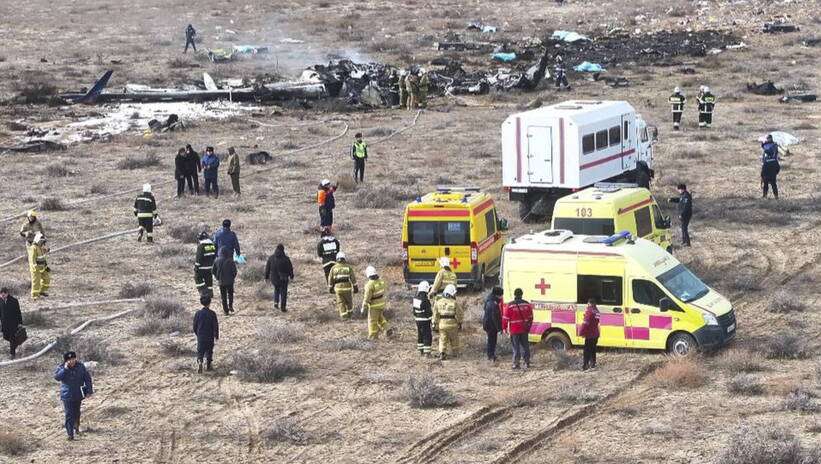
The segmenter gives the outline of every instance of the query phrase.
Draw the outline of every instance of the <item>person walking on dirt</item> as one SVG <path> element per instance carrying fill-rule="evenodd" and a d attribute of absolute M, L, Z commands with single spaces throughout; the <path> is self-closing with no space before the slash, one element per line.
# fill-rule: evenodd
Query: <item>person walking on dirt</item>
<path fill-rule="evenodd" d="M 227 174 L 229 175 L 234 193 L 238 196 L 241 194 L 240 187 L 240 159 L 234 147 L 229 147 L 228 152 L 229 153 Z"/>
<path fill-rule="evenodd" d="M 763 152 L 762 157 L 761 178 L 763 193 L 763 198 L 767 198 L 769 187 L 771 185 L 775 199 L 779 198 L 777 183 L 777 176 L 780 171 L 779 156 L 778 158 L 779 146 L 773 140 L 772 135 L 768 134 L 765 141 L 761 146 Z"/>
<path fill-rule="evenodd" d="M 152 193 L 151 184 L 144 184 L 142 193 L 137 196 L 134 203 L 134 214 L 137 218 L 139 228 L 137 241 L 140 242 L 145 234 L 147 243 L 153 243 L 153 231 L 154 219 L 158 216 L 157 209 L 157 203 Z"/>
<path fill-rule="evenodd" d="M 368 157 L 367 148 L 367 144 L 363 141 L 361 133 L 356 133 L 354 142 L 351 149 L 351 157 L 354 162 L 354 173 L 353 175 L 355 183 L 364 182 L 365 163 Z"/>
<path fill-rule="evenodd" d="M 206 196 L 210 197 L 212 189 L 216 198 L 219 198 L 218 174 L 218 169 L 221 162 L 214 152 L 213 147 L 206 147 L 206 153 L 202 160 L 203 171 L 203 175 L 205 183 L 205 188 Z"/>
<path fill-rule="evenodd" d="M 331 185 L 331 181 L 328 179 L 323 179 L 318 187 L 317 196 L 317 201 L 319 208 L 320 224 L 320 228 L 327 228 L 327 230 L 332 232 L 333 228 L 333 211 L 335 207 L 335 198 L 334 194 L 336 187 Z"/>
<path fill-rule="evenodd" d="M 23 324 L 22 316 L 18 300 L 12 296 L 7 288 L 0 288 L 0 330 L 4 339 L 10 343 L 10 353 L 11 359 L 16 359 L 17 338 L 18 328 Z"/>
<path fill-rule="evenodd" d="M 38 218 L 36 210 L 31 210 L 27 213 L 25 222 L 22 225 L 19 234 L 25 239 L 28 248 L 32 245 L 35 235 L 38 233 L 45 235 L 44 229 L 41 222 Z"/>
<path fill-rule="evenodd" d="M 337 254 L 340 250 L 340 242 L 333 236 L 328 228 L 322 228 L 321 237 L 317 245 L 317 255 L 321 259 L 326 283 L 328 280 L 328 276 L 337 259 Z"/>
<path fill-rule="evenodd" d="M 596 353 L 597 345 L 600 334 L 599 326 L 600 320 L 600 313 L 597 307 L 595 298 L 590 298 L 584 316 L 583 323 L 580 330 L 580 335 L 585 338 L 582 370 L 592 369 L 596 369 Z"/>
<path fill-rule="evenodd" d="M 344 252 L 339 252 L 336 257 L 336 261 L 329 274 L 328 281 L 329 292 L 336 295 L 336 306 L 341 319 L 345 320 L 350 318 L 353 306 L 352 293 L 358 293 L 358 288 L 352 267 L 346 262 L 346 258 Z"/>
<path fill-rule="evenodd" d="M 61 382 L 60 397 L 64 407 L 65 419 L 64 424 L 69 440 L 73 440 L 76 434 L 80 434 L 80 418 L 82 401 L 94 393 L 92 378 L 85 366 L 77 360 L 76 352 L 70 351 L 63 355 L 64 362 L 57 369 L 54 375 L 54 379 Z"/>
<path fill-rule="evenodd" d="M 525 368 L 529 368 L 531 357 L 528 336 L 533 320 L 533 314 L 532 305 L 521 297 L 524 295 L 522 289 L 518 288 L 514 290 L 514 300 L 507 304 L 503 312 L 502 325 L 502 331 L 510 334 L 510 338 L 513 351 L 513 362 L 512 369 L 520 369 L 520 360 L 524 360 Z"/>
<path fill-rule="evenodd" d="M 222 228 L 215 233 L 214 243 L 218 250 L 223 247 L 227 247 L 231 252 L 237 256 L 241 255 L 240 245 L 236 233 L 231 230 L 232 223 L 230 219 L 224 219 L 222 223 Z"/>
<path fill-rule="evenodd" d="M 188 48 L 189 44 L 190 44 L 194 52 L 197 52 L 195 42 L 196 31 L 190 23 L 186 28 L 185 33 L 186 41 L 185 46 L 184 53 L 187 53 Z"/>
<path fill-rule="evenodd" d="M 218 256 L 213 264 L 212 272 L 218 283 L 220 291 L 223 312 L 226 316 L 234 312 L 234 284 L 237 274 L 237 267 L 231 254 L 231 250 L 227 247 L 222 247 L 218 249 Z"/>
<path fill-rule="evenodd" d="M 34 300 L 48 296 L 47 290 L 50 288 L 50 269 L 46 259 L 46 255 L 49 250 L 46 244 L 46 240 L 42 233 L 37 233 L 34 238 L 32 245 L 28 249 L 28 256 L 31 278 L 31 298 Z"/>
<path fill-rule="evenodd" d="M 459 332 L 462 322 L 462 317 L 458 309 L 456 299 L 456 285 L 449 284 L 445 288 L 441 296 L 434 304 L 433 308 L 432 325 L 438 328 L 439 334 L 439 356 L 442 361 L 449 357 L 456 358 L 460 347 L 459 338 Z"/>
<path fill-rule="evenodd" d="M 365 286 L 360 313 L 368 313 L 368 339 L 378 339 L 379 335 L 383 332 L 390 338 L 393 332 L 384 316 L 384 311 L 386 304 L 386 284 L 384 280 L 380 278 L 376 270 L 373 266 L 367 266 L 365 273 L 368 280 Z"/>
<path fill-rule="evenodd" d="M 697 97 L 699 114 L 699 128 L 710 128 L 712 123 L 714 109 L 716 101 L 716 97 L 711 93 L 708 86 L 702 86 L 701 91 Z"/>
<path fill-rule="evenodd" d="M 187 169 L 187 162 L 185 150 L 184 148 L 180 148 L 175 158 L 175 167 L 174 176 L 176 181 L 177 189 L 176 197 L 178 198 L 182 197 L 185 190 L 185 184 Z"/>
<path fill-rule="evenodd" d="M 423 357 L 430 357 L 431 351 L 432 339 L 431 322 L 433 313 L 431 303 L 427 295 L 430 285 L 426 280 L 419 284 L 417 293 L 412 302 L 413 314 L 417 329 L 417 349 Z"/>
<path fill-rule="evenodd" d="M 186 161 L 185 177 L 188 188 L 190 194 L 200 195 L 199 182 L 199 172 L 201 172 L 202 166 L 199 154 L 193 150 L 191 145 L 187 144 L 185 149 Z"/>
<path fill-rule="evenodd" d="M 210 309 L 211 297 L 207 295 L 200 296 L 200 302 L 203 307 L 195 313 L 193 321 L 193 331 L 197 338 L 197 372 L 201 374 L 203 370 L 203 359 L 206 359 L 206 370 L 209 371 L 213 370 L 212 364 L 213 360 L 213 351 L 215 342 L 219 339 L 219 325 L 216 313 Z"/>
<path fill-rule="evenodd" d="M 289 281 L 293 281 L 294 277 L 293 266 L 289 257 L 285 254 L 284 245 L 278 244 L 273 255 L 270 255 L 266 263 L 265 274 L 265 281 L 273 284 L 274 288 L 274 308 L 279 309 L 282 313 L 287 312 L 287 298 Z"/>
<path fill-rule="evenodd" d="M 671 104 L 672 108 L 673 126 L 674 130 L 679 130 L 679 128 L 684 110 L 684 106 L 686 102 L 686 97 L 681 93 L 681 89 L 679 87 L 675 87 L 673 93 L 669 98 L 669 103 Z"/>
<path fill-rule="evenodd" d="M 688 228 L 692 215 L 692 197 L 685 184 L 678 184 L 677 189 L 679 193 L 679 197 L 673 197 L 668 199 L 668 202 L 677 203 L 677 211 L 681 226 L 682 245 L 686 247 L 691 246 Z"/>
<path fill-rule="evenodd" d="M 494 287 L 490 293 L 486 298 L 484 304 L 484 312 L 482 321 L 483 329 L 486 333 L 487 337 L 486 350 L 486 355 L 488 360 L 494 362 L 497 360 L 496 353 L 496 349 L 498 333 L 502 331 L 502 319 L 500 309 L 500 304 L 503 291 L 501 287 Z"/>
<path fill-rule="evenodd" d="M 212 296 L 213 279 L 212 275 L 214 262 L 216 258 L 217 248 L 213 242 L 209 237 L 207 232 L 204 231 L 199 233 L 194 268 L 195 285 L 201 296 L 204 295 Z"/>

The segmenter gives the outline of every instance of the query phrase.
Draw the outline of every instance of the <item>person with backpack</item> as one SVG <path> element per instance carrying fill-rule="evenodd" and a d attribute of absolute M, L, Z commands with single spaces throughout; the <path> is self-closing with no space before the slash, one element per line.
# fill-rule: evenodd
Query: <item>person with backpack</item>
<path fill-rule="evenodd" d="M 279 309 L 282 313 L 287 312 L 287 303 L 288 283 L 294 279 L 293 265 L 289 257 L 285 254 L 284 245 L 278 244 L 273 255 L 270 255 L 266 263 L 265 274 L 265 281 L 274 284 L 274 308 Z"/>

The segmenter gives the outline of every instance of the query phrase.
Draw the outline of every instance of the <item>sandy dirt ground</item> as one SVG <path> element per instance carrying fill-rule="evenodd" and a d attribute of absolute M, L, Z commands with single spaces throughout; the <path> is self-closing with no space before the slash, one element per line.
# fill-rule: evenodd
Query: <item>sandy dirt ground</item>
<path fill-rule="evenodd" d="M 816 3 L 659 2 L 648 8 L 637 2 L 579 1 L 559 7 L 550 2 L 317 2 L 161 2 L 145 0 L 119 5 L 100 1 L 61 3 L 33 0 L 25 10 L 6 2 L 1 6 L 0 93 L 9 98 L 29 81 L 44 79 L 65 90 L 88 86 L 108 67 L 115 69 L 116 87 L 131 82 L 162 85 L 200 78 L 203 71 L 222 77 L 278 70 L 284 74 L 325 59 L 326 53 L 351 54 L 395 64 L 422 63 L 436 55 L 429 44 L 453 30 L 477 39 L 462 28 L 477 18 L 501 26 L 500 36 L 511 39 L 542 35 L 558 28 L 588 32 L 611 26 L 652 30 L 717 27 L 734 31 L 748 47 L 670 67 L 624 66 L 616 71 L 632 80 L 629 88 L 613 89 L 571 73 L 573 91 L 557 93 L 545 82 L 537 92 L 434 99 L 423 113 L 384 109 L 361 112 L 333 112 L 317 109 L 267 108 L 252 115 L 263 127 L 242 117 L 196 122 L 185 131 L 147 139 L 137 134 L 121 135 L 106 143 L 76 144 L 61 152 L 2 155 L 1 217 L 13 216 L 45 198 L 59 198 L 68 208 L 40 213 L 53 247 L 136 227 L 130 208 L 142 183 L 152 182 L 164 225 L 156 229 L 156 245 L 139 244 L 129 235 L 50 256 L 54 283 L 49 299 L 35 303 L 27 298 L 28 269 L 23 262 L 0 269 L 0 280 L 17 288 L 24 312 L 43 308 L 47 323 L 30 330 L 25 353 L 83 321 L 133 307 L 126 304 L 47 310 L 51 305 L 116 298 L 124 284 L 150 283 L 153 296 L 165 295 L 184 304 L 190 318 L 199 305 L 191 271 L 195 246 L 170 237 L 170 229 L 184 225 L 215 230 L 224 218 L 231 218 L 249 263 L 240 267 L 234 317 L 220 317 L 222 336 L 216 347 L 216 372 L 197 376 L 192 355 L 168 356 L 160 345 L 171 338 L 193 349 L 193 334 L 137 336 L 138 312 L 83 331 L 121 356 L 118 362 L 100 362 L 94 371 L 97 394 L 85 402 L 82 437 L 66 442 L 57 382 L 52 379 L 59 353 L 0 371 L 3 410 L 0 432 L 23 439 L 21 453 L 0 455 L 1 462 L 435 462 L 710 463 L 722 453 L 739 424 L 786 425 L 806 447 L 821 446 L 819 416 L 785 409 L 782 402 L 791 390 L 821 395 L 819 288 L 819 104 L 778 105 L 776 98 L 745 93 L 744 82 L 769 78 L 781 86 L 802 83 L 819 88 L 818 49 L 801 46 L 801 38 L 821 34 Z M 657 373 L 677 371 L 663 353 L 604 350 L 595 373 L 580 372 L 580 349 L 569 352 L 577 365 L 565 370 L 550 350 L 535 346 L 533 369 L 511 373 L 504 343 L 502 363 L 486 364 L 479 318 L 482 294 L 459 295 L 468 312 L 461 358 L 443 363 L 418 357 L 408 291 L 402 283 L 400 234 L 404 202 L 441 184 L 478 185 L 497 199 L 501 216 L 510 219 L 510 238 L 541 226 L 521 223 L 501 187 L 500 123 L 536 96 L 547 103 L 571 99 L 625 99 L 660 130 L 653 191 L 659 200 L 675 195 L 675 184 L 686 181 L 694 195 L 693 248 L 676 250 L 676 256 L 733 302 L 740 328 L 733 346 L 694 359 L 696 385 L 669 384 Z M 366 320 L 338 321 L 315 254 L 315 185 L 325 176 L 340 181 L 336 212 L 337 236 L 359 275 L 372 263 L 389 282 L 389 320 L 399 330 L 395 340 L 365 344 Z M 243 155 L 263 148 L 275 157 L 264 169 L 243 165 L 242 197 L 233 197 L 223 170 L 221 198 L 173 197 L 173 155 L 185 143 L 224 151 L 234 145 Z M 783 158 L 779 201 L 760 199 L 757 137 L 780 129 L 807 139 Z M 281 47 L 267 58 L 219 66 L 181 54 L 183 27 L 192 22 L 204 38 L 200 45 L 269 44 Z M 245 382 L 232 375 L 234 353 L 272 350 L 306 367 L 303 375 L 276 383 Z M 284 243 L 297 269 L 287 314 L 272 311 L 272 289 L 260 281 L 260 268 L 277 243 Z M 428 372 L 459 401 L 453 408 L 411 408 L 401 393 L 407 378 Z M 697 130 L 693 97 L 702 83 L 711 86 L 719 101 L 712 131 Z M 350 142 L 358 130 L 372 143 L 364 187 L 351 182 Z M 0 107 L 1 122 L 48 123 L 57 108 L 11 104 Z M 22 218 L 1 222 L 0 262 L 22 254 L 24 247 L 17 234 Z M 690 96 L 683 131 L 672 132 L 666 98 L 677 84 Z M 796 335 L 808 355 L 800 359 L 770 359 L 761 354 L 785 334 Z M 799 34 L 767 35 L 758 32 L 763 19 L 785 12 L 803 27 Z M 763 391 L 751 397 L 727 390 L 744 360 Z M 161 156 L 161 166 L 120 170 L 118 160 L 146 154 Z M 281 344 L 261 335 L 267 326 L 284 327 L 303 336 Z M 273 439 L 266 431 L 286 423 L 295 431 L 296 440 Z M 460 55 L 469 66 L 484 63 L 486 55 Z M 799 311 L 779 312 L 786 299 L 803 307 Z M 0 129 L 3 143 L 17 136 L 4 125 Z M 279 43 L 282 38 L 306 40 L 301 47 Z M 71 175 L 54 177 L 54 164 L 67 168 Z M 679 74 L 682 65 L 696 69 L 696 74 Z M 105 196 L 131 188 L 132 194 Z"/>

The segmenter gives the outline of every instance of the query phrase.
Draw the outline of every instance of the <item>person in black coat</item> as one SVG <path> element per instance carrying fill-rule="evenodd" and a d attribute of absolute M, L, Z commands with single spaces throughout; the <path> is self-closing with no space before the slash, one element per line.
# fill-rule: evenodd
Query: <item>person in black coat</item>
<path fill-rule="evenodd" d="M 211 297 L 206 295 L 199 298 L 203 308 L 196 312 L 193 321 L 193 331 L 197 338 L 197 359 L 198 367 L 197 372 L 202 374 L 203 366 L 203 357 L 207 362 L 206 370 L 212 371 L 213 351 L 215 341 L 219 339 L 219 325 L 216 313 L 209 308 L 211 301 Z"/>
<path fill-rule="evenodd" d="M 484 312 L 482 322 L 483 328 L 487 335 L 486 355 L 488 360 L 493 361 L 498 360 L 495 354 L 498 334 L 502 329 L 502 319 L 500 309 L 500 303 L 503 292 L 502 288 L 498 287 L 494 287 L 490 294 L 486 298 L 484 304 Z"/>
<path fill-rule="evenodd" d="M 184 191 L 186 175 L 188 169 L 185 148 L 180 148 L 175 158 L 175 170 L 174 174 L 177 184 L 177 197 L 182 197 Z"/>
<path fill-rule="evenodd" d="M 10 343 L 10 349 L 11 359 L 15 359 L 16 355 L 16 334 L 19 328 L 22 324 L 22 319 L 21 312 L 18 300 L 12 296 L 7 288 L 0 288 L 0 324 L 2 331 L 3 338 Z"/>
<path fill-rule="evenodd" d="M 188 144 L 185 149 L 186 155 L 186 162 L 185 178 L 190 195 L 196 193 L 198 196 L 200 192 L 199 185 L 199 173 L 202 169 L 200 157 L 198 153 L 193 150 L 192 146 Z"/>
<path fill-rule="evenodd" d="M 414 319 L 417 327 L 417 348 L 421 356 L 426 357 L 431 357 L 432 341 L 432 306 L 428 296 L 430 285 L 427 281 L 422 281 L 419 285 L 417 294 L 412 301 Z"/>
<path fill-rule="evenodd" d="M 288 282 L 294 279 L 293 267 L 290 258 L 285 254 L 283 244 L 278 244 L 274 253 L 267 260 L 265 272 L 265 281 L 273 284 L 275 288 L 274 297 L 274 307 L 282 312 L 287 312 L 287 302 Z"/>
<path fill-rule="evenodd" d="M 692 197 L 685 184 L 678 184 L 677 189 L 679 193 L 679 197 L 669 198 L 668 202 L 677 203 L 677 211 L 681 225 L 682 245 L 687 247 L 691 246 L 688 228 L 690 220 L 692 216 Z"/>

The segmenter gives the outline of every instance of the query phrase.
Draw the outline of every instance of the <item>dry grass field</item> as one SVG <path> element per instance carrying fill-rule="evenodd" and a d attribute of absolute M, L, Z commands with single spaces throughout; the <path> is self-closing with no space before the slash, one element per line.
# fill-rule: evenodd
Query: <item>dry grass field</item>
<path fill-rule="evenodd" d="M 557 93 L 545 82 L 536 92 L 433 99 L 412 128 L 380 141 L 414 121 L 414 112 L 384 109 L 356 112 L 281 107 L 275 117 L 267 107 L 252 116 L 266 127 L 239 118 L 195 121 L 187 130 L 145 139 L 136 132 L 55 152 L 0 154 L 2 218 L 50 198 L 51 210 L 40 212 L 53 248 L 136 226 L 131 210 L 134 196 L 144 182 L 152 182 L 163 222 L 151 247 L 129 235 L 51 255 L 52 296 L 33 304 L 27 297 L 28 271 L 24 262 L 0 269 L 0 283 L 13 286 L 23 305 L 29 330 L 26 354 L 84 321 L 134 307 L 131 303 L 49 310 L 48 306 L 145 294 L 150 306 L 107 323 L 93 325 L 57 348 L 76 348 L 81 359 L 94 360 L 96 394 L 84 403 L 83 433 L 76 442 L 66 442 L 57 382 L 51 378 L 60 354 L 56 350 L 33 362 L 1 368 L 0 462 L 181 463 L 204 462 L 703 463 L 821 463 L 821 361 L 819 154 L 821 119 L 818 103 L 779 104 L 776 98 L 746 93 L 744 83 L 769 79 L 781 87 L 801 83 L 818 90 L 820 49 L 801 45 L 801 38 L 821 35 L 818 2 L 572 1 L 561 7 L 550 1 L 332 2 L 312 0 L 289 2 L 158 2 L 51 2 L 32 0 L 23 8 L 13 2 L 0 3 L 0 96 L 6 100 L 31 83 L 44 82 L 63 90 L 88 86 L 107 68 L 115 69 L 112 89 L 132 83 L 175 86 L 206 71 L 217 77 L 296 72 L 335 53 L 396 64 L 423 63 L 437 55 L 430 45 L 454 30 L 465 38 L 484 39 L 464 26 L 477 19 L 501 26 L 500 37 L 513 40 L 566 29 L 590 34 L 617 26 L 648 31 L 717 28 L 735 33 L 748 46 L 672 67 L 622 66 L 612 72 L 630 78 L 630 87 L 614 89 L 571 73 L 573 91 Z M 549 103 L 569 99 L 625 99 L 660 131 L 653 191 L 659 199 L 675 195 L 675 183 L 686 182 L 694 195 L 693 248 L 676 251 L 677 257 L 735 304 L 739 336 L 730 348 L 680 361 L 655 352 L 605 349 L 594 372 L 582 373 L 580 349 L 561 356 L 537 346 L 532 370 L 510 373 L 508 342 L 500 346 L 505 361 L 493 366 L 484 362 L 479 293 L 458 295 L 470 317 L 463 330 L 463 357 L 443 363 L 418 357 L 408 291 L 402 283 L 400 235 L 403 203 L 441 184 L 473 184 L 493 194 L 515 237 L 539 226 L 521 223 L 501 187 L 500 123 L 535 97 Z M 359 277 L 370 263 L 390 282 L 388 319 L 399 329 L 395 340 L 366 341 L 366 320 L 339 321 L 315 256 L 315 186 L 324 176 L 340 181 L 336 212 L 337 234 Z M 224 217 L 232 220 L 249 263 L 240 267 L 234 316 L 220 318 L 222 336 L 215 349 L 216 372 L 196 375 L 190 321 L 199 304 L 191 270 L 194 257 L 192 230 L 217 228 Z M 242 196 L 173 198 L 173 155 L 186 143 L 223 152 L 235 145 L 242 155 L 262 148 L 275 156 L 263 172 L 245 164 Z M 806 138 L 783 159 L 779 201 L 760 199 L 757 137 L 778 129 Z M 277 46 L 269 57 L 220 65 L 182 54 L 183 28 L 190 22 L 201 32 L 201 47 L 247 43 Z M 272 311 L 272 288 L 262 281 L 262 265 L 278 243 L 284 243 L 297 271 L 287 314 Z M 14 140 L 11 120 L 28 125 L 95 112 L 94 107 L 76 108 L 7 104 L 0 107 L 0 146 Z M 358 130 L 372 143 L 364 187 L 352 184 L 349 145 Z M 719 102 L 712 130 L 697 130 L 693 97 L 701 84 L 710 85 Z M 0 223 L 0 262 L 24 253 L 17 219 Z M 666 98 L 677 84 L 691 97 L 682 131 L 672 132 Z M 788 14 L 802 29 L 797 33 L 774 35 L 759 33 L 763 20 Z M 135 169 L 120 163 L 125 157 L 159 156 L 160 164 Z M 470 67 L 486 66 L 487 55 L 463 53 L 458 57 Z M 281 44 L 283 37 L 307 41 L 302 45 Z M 220 182 L 224 193 L 231 186 L 223 170 Z M 682 65 L 695 69 L 695 74 L 679 74 Z M 104 197 L 131 188 L 134 193 Z"/>

